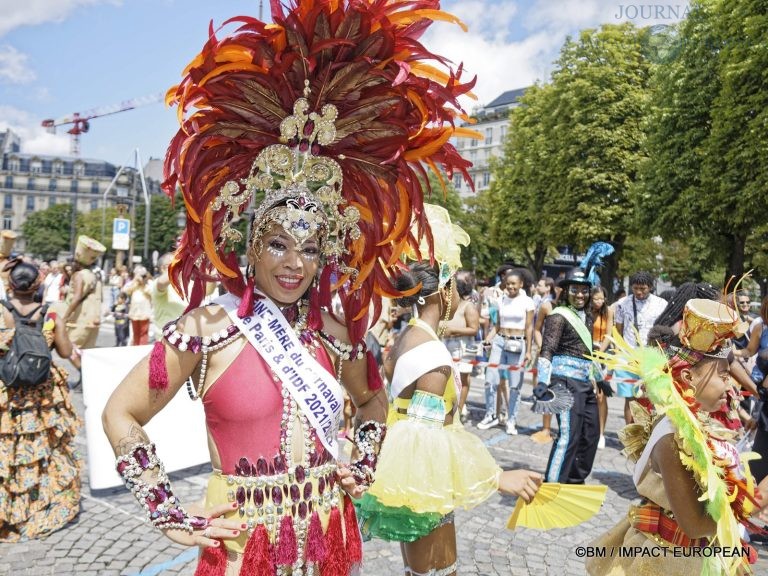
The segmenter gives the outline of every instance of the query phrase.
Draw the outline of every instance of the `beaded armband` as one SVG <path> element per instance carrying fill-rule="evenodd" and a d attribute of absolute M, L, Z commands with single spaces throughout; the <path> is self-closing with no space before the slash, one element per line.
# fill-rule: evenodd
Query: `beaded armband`
<path fill-rule="evenodd" d="M 135 445 L 130 453 L 117 458 L 116 469 L 127 487 L 139 502 L 147 514 L 149 521 L 156 527 L 162 529 L 183 529 L 189 532 L 206 528 L 208 524 L 208 519 L 198 516 L 190 516 L 181 506 L 178 500 L 171 490 L 170 484 L 162 463 L 156 455 L 156 449 L 154 443 L 140 443 Z M 157 482 L 153 485 L 141 478 L 144 471 L 157 469 Z"/>
<path fill-rule="evenodd" d="M 386 424 L 373 420 L 369 420 L 362 423 L 355 432 L 354 443 L 358 450 L 359 458 L 350 464 L 350 468 L 357 484 L 368 487 L 374 482 L 375 471 L 380 448 L 386 434 Z"/>

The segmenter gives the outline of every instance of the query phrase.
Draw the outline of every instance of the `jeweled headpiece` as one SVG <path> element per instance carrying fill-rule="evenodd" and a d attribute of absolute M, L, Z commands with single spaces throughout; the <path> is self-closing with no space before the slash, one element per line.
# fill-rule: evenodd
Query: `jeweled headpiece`
<path fill-rule="evenodd" d="M 168 101 L 178 105 L 181 128 L 171 143 L 166 157 L 164 190 L 173 195 L 179 186 L 188 212 L 187 225 L 169 272 L 176 288 L 188 293 L 192 307 L 201 301 L 206 280 L 219 280 L 232 292 L 241 296 L 246 285 L 232 243 L 239 238 L 233 221 L 248 208 L 253 196 L 265 195 L 253 214 L 256 226 L 267 218 L 278 222 L 297 239 L 313 230 L 320 232 L 327 265 L 320 280 L 321 305 L 329 306 L 332 288 L 338 290 L 349 326 L 350 337 L 356 342 L 364 338 L 371 299 L 378 314 L 379 296 L 399 297 L 391 281 L 399 266 L 399 257 L 409 246 L 416 247 L 423 234 L 433 246 L 422 203 L 427 169 L 451 175 L 458 170 L 469 182 L 468 163 L 449 142 L 451 137 L 479 137 L 475 132 L 454 126 L 462 113 L 457 97 L 470 91 L 475 82 L 461 83 L 462 68 L 448 69 L 446 59 L 429 53 L 418 40 L 433 20 L 458 21 L 440 10 L 439 0 L 295 0 L 271 3 L 273 25 L 245 16 L 226 21 L 239 25 L 232 35 L 219 39 L 212 28 L 203 51 L 187 67 L 183 81 L 169 92 Z"/>

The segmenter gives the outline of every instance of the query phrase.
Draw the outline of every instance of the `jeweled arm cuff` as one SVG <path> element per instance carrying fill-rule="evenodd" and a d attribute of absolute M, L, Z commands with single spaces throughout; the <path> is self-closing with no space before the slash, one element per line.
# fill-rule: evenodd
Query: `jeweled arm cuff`
<path fill-rule="evenodd" d="M 386 435 L 386 424 L 373 420 L 369 420 L 364 422 L 356 429 L 354 437 L 354 443 L 358 450 L 359 458 L 350 464 L 350 468 L 357 484 L 368 487 L 373 484 L 374 480 L 379 451 L 382 443 Z"/>
<path fill-rule="evenodd" d="M 181 506 L 178 500 L 171 490 L 170 484 L 162 463 L 156 455 L 156 449 L 154 443 L 139 443 L 134 446 L 129 454 L 118 457 L 116 463 L 116 469 L 127 487 L 139 502 L 147 514 L 149 521 L 156 527 L 162 529 L 183 529 L 189 532 L 206 528 L 208 524 L 208 519 L 198 516 L 190 516 Z M 156 483 L 151 484 L 143 479 L 142 475 L 147 471 L 156 471 Z"/>

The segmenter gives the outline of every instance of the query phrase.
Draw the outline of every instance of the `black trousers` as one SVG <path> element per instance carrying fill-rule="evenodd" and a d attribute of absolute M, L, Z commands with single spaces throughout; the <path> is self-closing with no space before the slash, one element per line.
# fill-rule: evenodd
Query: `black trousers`
<path fill-rule="evenodd" d="M 570 411 L 556 415 L 560 430 L 558 439 L 552 446 L 545 475 L 545 481 L 572 484 L 582 484 L 591 472 L 595 457 L 599 440 L 599 419 L 596 395 L 589 384 L 571 379 L 554 376 L 551 381 L 562 381 L 574 396 L 574 404 Z"/>
<path fill-rule="evenodd" d="M 115 330 L 116 342 L 115 346 L 127 346 L 129 337 L 129 333 L 130 327 L 127 318 L 124 324 L 115 324 Z"/>

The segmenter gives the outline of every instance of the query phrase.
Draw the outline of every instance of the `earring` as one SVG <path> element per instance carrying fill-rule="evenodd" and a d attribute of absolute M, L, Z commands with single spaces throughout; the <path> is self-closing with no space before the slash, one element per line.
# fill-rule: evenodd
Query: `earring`
<path fill-rule="evenodd" d="M 443 320 L 440 324 L 438 330 L 438 335 L 441 339 L 445 331 L 445 325 L 449 320 L 451 308 L 452 300 L 452 294 L 453 290 L 448 283 L 448 293 L 445 312 Z"/>

